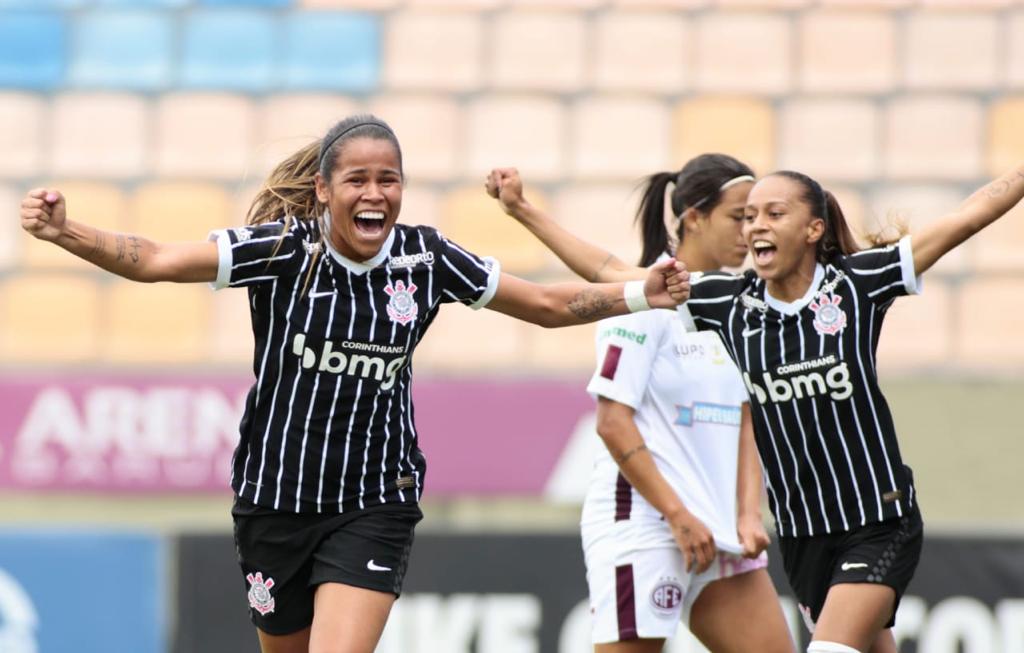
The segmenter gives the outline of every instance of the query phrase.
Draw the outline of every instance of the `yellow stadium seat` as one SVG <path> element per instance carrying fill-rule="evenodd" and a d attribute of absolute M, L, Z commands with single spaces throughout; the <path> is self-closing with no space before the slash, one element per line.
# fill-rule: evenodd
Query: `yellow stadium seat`
<path fill-rule="evenodd" d="M 976 100 L 950 96 L 931 96 L 918 94 L 907 98 L 894 100 L 889 106 L 885 129 L 885 146 L 883 174 L 894 179 L 976 179 L 983 170 L 982 153 L 983 116 L 980 103 Z"/>
<path fill-rule="evenodd" d="M 210 289 L 200 284 L 173 284 L 169 283 L 145 284 L 115 279 L 107 288 L 103 300 L 103 324 L 100 347 L 102 359 L 116 363 L 139 364 L 196 364 L 208 360 L 212 303 Z"/>
<path fill-rule="evenodd" d="M 254 353 L 254 344 L 247 290 L 243 288 L 226 288 L 215 292 L 208 290 L 212 294 L 211 327 L 205 341 L 209 360 L 217 362 L 251 365 Z"/>
<path fill-rule="evenodd" d="M 792 27 L 788 16 L 764 12 L 710 12 L 696 19 L 695 57 L 696 65 L 694 81 L 696 90 L 707 93 L 750 93 L 781 94 L 791 90 L 793 79 Z M 752 63 L 756 61 L 756 75 L 753 71 Z M 765 47 L 765 43 L 772 43 L 771 47 Z"/>
<path fill-rule="evenodd" d="M 512 373 L 522 370 L 527 351 L 527 346 L 523 323 L 513 318 L 488 309 L 475 310 L 456 304 L 447 304 L 442 306 L 427 335 L 416 349 L 414 363 L 417 375 L 453 373 L 479 373 L 483 372 Z"/>
<path fill-rule="evenodd" d="M 1002 174 L 1020 162 L 1024 148 L 1024 97 L 1016 97 L 995 102 L 992 106 L 989 114 L 987 149 L 988 154 L 987 167 L 989 174 L 994 177 Z"/>
<path fill-rule="evenodd" d="M 370 111 L 376 115 L 384 117 L 395 131 L 401 144 L 405 172 L 408 178 L 438 181 L 446 181 L 457 175 L 460 156 L 459 148 L 452 146 L 459 141 L 464 120 L 461 109 L 455 100 L 443 96 L 410 94 L 380 96 L 370 103 Z"/>
<path fill-rule="evenodd" d="M 493 58 L 489 82 L 497 89 L 550 91 L 564 93 L 581 89 L 585 85 L 587 68 L 586 53 L 586 28 L 584 16 L 573 12 L 547 12 L 539 10 L 522 10 L 499 14 L 493 28 Z"/>
<path fill-rule="evenodd" d="M 232 207 L 230 196 L 218 185 L 199 183 L 177 182 L 153 182 L 139 187 L 132 199 L 130 213 L 131 225 L 128 230 L 157 241 L 189 241 L 204 240 L 211 230 L 242 223 L 243 217 L 231 215 Z"/>
<path fill-rule="evenodd" d="M 649 12 L 609 11 L 599 15 L 596 20 L 593 33 L 594 44 L 592 48 L 594 85 L 600 90 L 613 92 L 630 91 L 676 94 L 690 87 L 692 66 L 688 45 L 692 36 L 691 23 L 678 13 L 662 12 Z"/>
<path fill-rule="evenodd" d="M 880 163 L 880 153 L 876 136 L 881 122 L 879 112 L 871 101 L 856 99 L 800 100 L 796 99 L 785 104 L 780 116 L 781 125 L 779 167 L 807 171 L 819 178 L 849 181 L 864 181 L 876 177 Z"/>
<path fill-rule="evenodd" d="M 69 218 L 106 231 L 122 232 L 126 230 L 128 205 L 127 199 L 121 188 L 114 184 L 79 181 L 58 181 L 47 183 L 47 187 L 58 190 L 65 196 Z M 37 240 L 25 233 L 21 243 L 21 257 L 24 265 L 41 268 L 95 269 L 91 264 L 50 243 Z"/>
<path fill-rule="evenodd" d="M 958 363 L 969 368 L 993 371 L 1018 372 L 1024 364 L 1024 340 L 1019 336 L 1024 330 L 1024 312 L 1015 309 L 1015 301 L 1024 295 L 1024 281 L 1018 278 L 990 278 L 980 277 L 960 287 L 957 297 L 957 345 Z"/>
<path fill-rule="evenodd" d="M 348 116 L 360 112 L 359 104 L 348 97 L 324 94 L 295 94 L 270 95 L 258 108 L 258 131 L 252 161 L 246 169 L 246 182 L 251 183 L 260 183 L 270 171 L 286 158 L 313 141 L 319 141 L 334 124 Z"/>
<path fill-rule="evenodd" d="M 485 194 L 482 183 L 477 187 L 469 187 L 453 191 L 443 200 L 442 221 L 442 232 L 462 247 L 480 256 L 492 256 L 500 262 L 504 272 L 519 275 L 537 274 L 549 259 L 546 250 L 521 226 L 502 212 L 496 201 Z M 546 204 L 544 197 L 535 192 L 529 192 L 530 201 L 542 207 Z"/>
<path fill-rule="evenodd" d="M 895 185 L 883 187 L 871 197 L 871 219 L 865 225 L 865 230 L 874 231 L 893 228 L 901 223 L 907 227 L 912 235 L 926 225 L 944 216 L 957 207 L 964 199 L 963 194 L 956 189 L 941 185 Z M 935 272 L 943 274 L 962 274 L 970 268 L 977 237 L 963 244 L 947 254 L 932 268 Z"/>
<path fill-rule="evenodd" d="M 96 360 L 101 329 L 101 308 L 99 287 L 93 275 L 36 273 L 7 277 L 0 286 L 0 358 L 6 362 L 24 364 L 47 363 L 82 363 Z"/>
<path fill-rule="evenodd" d="M 947 11 L 923 11 L 910 14 L 904 39 L 906 82 L 909 87 L 915 89 L 962 90 L 986 91 L 999 83 L 997 78 L 1001 60 L 999 32 L 999 18 L 993 13 L 954 13 Z"/>
<path fill-rule="evenodd" d="M 749 165 L 759 174 L 770 172 L 775 166 L 775 135 L 776 125 L 774 112 L 769 102 L 745 98 L 703 97 L 680 103 L 675 109 L 673 131 L 673 161 L 685 161 L 705 152 L 723 152 L 736 157 Z"/>
<path fill-rule="evenodd" d="M 431 11 L 425 6 L 422 11 L 408 10 L 394 14 L 384 24 L 382 63 L 382 76 L 388 88 L 403 90 L 436 90 L 452 92 L 464 92 L 478 89 L 484 80 L 484 39 L 483 18 L 477 13 L 445 11 Z M 429 51 L 429 58 L 423 55 Z"/>
<path fill-rule="evenodd" d="M 548 181 L 562 178 L 566 173 L 566 153 L 563 148 L 568 122 L 565 110 L 557 100 L 539 96 L 512 96 L 492 95 L 473 101 L 468 108 L 465 135 L 467 142 L 466 168 L 463 172 L 467 178 L 482 181 L 492 167 L 517 166 L 529 181 Z"/>
<path fill-rule="evenodd" d="M 554 198 L 552 217 L 569 231 L 588 241 L 609 251 L 625 262 L 637 264 L 642 248 L 639 232 L 633 222 L 640 196 L 630 184 L 575 184 L 564 187 Z"/>
<path fill-rule="evenodd" d="M 883 376 L 888 372 L 905 372 L 929 370 L 948 365 L 953 353 L 952 312 L 952 297 L 949 287 L 938 278 L 925 278 L 922 295 L 898 298 L 888 311 L 880 337 L 877 355 L 877 362 Z"/>
<path fill-rule="evenodd" d="M 26 93 L 10 92 L 1 92 L 0 98 L 0 177 L 23 178 L 39 174 L 44 169 L 43 135 L 48 126 L 48 107 L 40 96 Z"/>
<path fill-rule="evenodd" d="M 162 176 L 179 177 L 210 177 L 224 179 L 240 179 L 247 171 L 252 149 L 251 135 L 255 133 L 255 109 L 252 101 L 241 96 L 215 93 L 172 93 L 164 96 L 158 101 L 156 115 L 156 172 Z"/>
<path fill-rule="evenodd" d="M 1013 210 L 972 238 L 974 264 L 979 271 L 1010 271 L 1017 272 L 1024 271 L 1024 213 L 1024 206 L 1019 204 Z"/>
<path fill-rule="evenodd" d="M 124 93 L 66 93 L 57 96 L 52 106 L 53 117 L 51 143 L 51 171 L 57 175 L 90 178 L 129 178 L 146 176 L 149 171 L 151 120 L 148 102 L 141 96 Z"/>
<path fill-rule="evenodd" d="M 865 12 L 862 6 L 851 6 L 852 11 L 820 11 L 803 13 L 798 20 L 800 34 L 799 83 L 802 90 L 827 93 L 834 92 L 879 93 L 889 91 L 897 83 L 897 24 L 895 15 L 888 12 Z M 864 47 L 865 43 L 870 43 L 872 47 Z"/>
<path fill-rule="evenodd" d="M 570 168 L 576 178 L 615 179 L 629 179 L 668 167 L 670 159 L 670 143 L 664 136 L 670 132 L 671 114 L 660 101 L 638 98 L 596 97 L 582 100 L 575 105 L 570 118 L 574 145 Z"/>
<path fill-rule="evenodd" d="M 595 363 L 594 333 L 596 328 L 594 324 L 552 329 L 547 329 L 533 325 L 524 325 L 529 351 L 527 362 L 529 371 L 574 375 L 583 380 L 593 371 Z"/>

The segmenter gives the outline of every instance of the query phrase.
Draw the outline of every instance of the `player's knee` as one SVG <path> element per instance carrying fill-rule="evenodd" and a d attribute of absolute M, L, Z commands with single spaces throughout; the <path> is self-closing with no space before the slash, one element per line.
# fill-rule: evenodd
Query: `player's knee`
<path fill-rule="evenodd" d="M 849 646 L 839 643 L 824 641 L 812 641 L 807 648 L 807 653 L 860 653 L 858 650 Z"/>

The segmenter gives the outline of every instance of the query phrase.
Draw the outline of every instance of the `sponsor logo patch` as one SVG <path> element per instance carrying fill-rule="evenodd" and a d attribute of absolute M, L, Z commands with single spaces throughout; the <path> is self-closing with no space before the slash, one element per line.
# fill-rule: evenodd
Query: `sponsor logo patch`
<path fill-rule="evenodd" d="M 614 380 L 622 353 L 622 348 L 615 345 L 609 345 L 603 362 L 600 374 L 603 378 L 610 380 Z"/>
<path fill-rule="evenodd" d="M 435 260 L 435 256 L 433 252 L 425 252 L 414 254 L 395 256 L 390 258 L 387 265 L 391 270 L 410 268 L 420 264 L 424 264 L 428 266 L 432 266 Z"/>
<path fill-rule="evenodd" d="M 682 604 L 684 594 L 684 590 L 681 584 L 673 578 L 663 578 L 654 588 L 651 593 L 650 600 L 655 609 L 667 613 L 671 613 L 678 609 Z"/>
<path fill-rule="evenodd" d="M 635 342 L 640 345 L 643 345 L 647 337 L 647 334 L 633 331 L 617 327 L 616 327 L 603 330 L 599 335 L 599 341 L 612 336 L 619 337 L 629 341 Z"/>
<path fill-rule="evenodd" d="M 265 581 L 261 571 L 254 574 L 250 573 L 245 577 L 250 586 L 247 596 L 248 596 L 249 605 L 263 616 L 274 611 L 275 607 L 275 600 L 270 590 L 274 587 L 275 583 L 273 579 L 268 577 Z"/>
<path fill-rule="evenodd" d="M 386 309 L 389 318 L 398 324 L 405 325 L 413 321 L 417 317 L 418 309 L 414 296 L 417 286 L 411 282 L 407 288 L 403 280 L 398 280 L 393 285 L 389 283 L 384 289 L 385 293 L 389 295 L 390 299 Z"/>
<path fill-rule="evenodd" d="M 698 402 L 688 406 L 677 405 L 677 417 L 675 421 L 675 425 L 692 426 L 695 422 L 731 426 L 739 426 L 741 422 L 741 407 Z"/>
<path fill-rule="evenodd" d="M 835 335 L 844 329 L 847 323 L 846 313 L 839 307 L 842 297 L 835 295 L 821 295 L 808 305 L 814 314 L 813 326 L 819 335 Z"/>
<path fill-rule="evenodd" d="M 251 229 L 242 227 L 234 229 L 235 234 L 238 242 L 243 242 L 248 241 L 252 237 L 252 233 Z"/>

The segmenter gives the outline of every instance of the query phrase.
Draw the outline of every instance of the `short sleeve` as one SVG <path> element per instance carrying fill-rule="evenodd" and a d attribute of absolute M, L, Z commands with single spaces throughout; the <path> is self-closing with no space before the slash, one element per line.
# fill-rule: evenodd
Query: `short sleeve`
<path fill-rule="evenodd" d="M 690 297 L 684 305 L 686 311 L 680 311 L 680 316 L 686 323 L 688 314 L 697 329 L 721 331 L 735 300 L 745 285 L 744 276 L 720 272 L 701 273 L 696 272 L 691 274 L 690 281 L 691 285 Z"/>
<path fill-rule="evenodd" d="M 438 233 L 438 256 L 441 262 L 438 266 L 442 302 L 459 302 L 476 309 L 484 308 L 496 294 L 501 273 L 499 261 L 490 257 L 480 257 L 462 248 Z"/>
<path fill-rule="evenodd" d="M 216 281 L 211 285 L 216 289 L 254 285 L 293 273 L 301 264 L 304 254 L 303 246 L 305 234 L 300 221 L 295 220 L 286 233 L 284 221 L 278 221 L 257 225 L 217 230 L 210 233 L 209 240 L 216 242 L 218 250 L 218 269 Z"/>
<path fill-rule="evenodd" d="M 884 304 L 900 296 L 918 294 L 921 290 L 921 279 L 915 275 L 912 246 L 910 236 L 906 236 L 897 243 L 886 247 L 869 249 L 852 255 L 846 258 L 846 265 L 855 288 L 869 299 L 876 304 Z"/>
<path fill-rule="evenodd" d="M 599 322 L 596 337 L 596 368 L 586 390 L 593 395 L 606 398 L 638 409 L 646 391 L 664 331 L 664 321 L 658 310 L 604 319 Z"/>

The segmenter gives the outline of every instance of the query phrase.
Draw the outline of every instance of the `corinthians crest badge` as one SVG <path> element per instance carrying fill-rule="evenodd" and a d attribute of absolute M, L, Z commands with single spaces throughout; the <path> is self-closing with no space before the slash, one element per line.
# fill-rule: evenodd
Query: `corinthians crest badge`
<path fill-rule="evenodd" d="M 246 579 L 250 586 L 247 596 L 251 607 L 262 615 L 264 615 L 274 611 L 275 605 L 275 600 L 269 591 L 275 586 L 274 580 L 271 578 L 264 579 L 261 571 L 254 574 L 247 574 Z"/>
<path fill-rule="evenodd" d="M 394 322 L 405 325 L 417 318 L 418 308 L 413 294 L 417 289 L 417 285 L 410 283 L 407 288 L 403 280 L 397 280 L 393 286 L 389 283 L 384 289 L 385 293 L 389 295 L 390 299 L 386 309 L 389 318 Z"/>
<path fill-rule="evenodd" d="M 815 330 L 822 335 L 835 335 L 845 328 L 847 321 L 846 313 L 839 307 L 842 297 L 835 295 L 821 295 L 808 305 L 815 315 L 813 323 Z"/>

